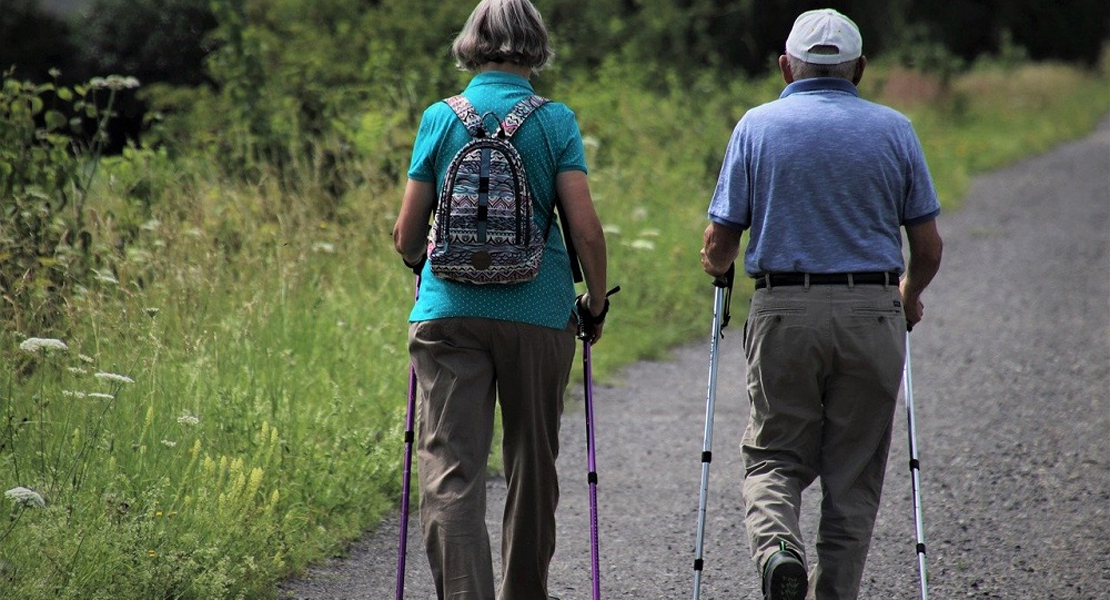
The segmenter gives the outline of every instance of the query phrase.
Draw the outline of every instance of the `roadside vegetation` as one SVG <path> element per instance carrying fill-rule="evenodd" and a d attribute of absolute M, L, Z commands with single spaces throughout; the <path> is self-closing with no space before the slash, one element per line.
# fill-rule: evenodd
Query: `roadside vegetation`
<path fill-rule="evenodd" d="M 335 552 L 395 507 L 401 487 L 402 430 L 407 387 L 406 321 L 414 278 L 398 261 L 389 234 L 399 203 L 411 141 L 421 109 L 465 80 L 440 53 L 415 54 L 408 69 L 397 68 L 416 24 L 387 19 L 331 24 L 335 45 L 323 45 L 311 16 L 299 21 L 291 0 L 263 17 L 216 5 L 204 86 L 147 83 L 126 74 L 71 83 L 57 77 L 32 82 L 9 70 L 0 89 L 0 490 L 0 598 L 88 600 L 164 598 L 210 600 L 270 598 L 276 582 Z M 612 282 L 622 286 L 595 357 L 595 374 L 619 385 L 620 366 L 639 359 L 665 359 L 668 349 L 706 335 L 711 288 L 697 261 L 707 204 L 732 125 L 748 108 L 776 97 L 782 86 L 778 75 L 640 64 L 621 57 L 582 57 L 584 45 L 566 48 L 567 61 L 535 79 L 537 91 L 571 105 L 581 122 L 598 210 L 608 233 Z M 1105 57 L 1095 66 L 1034 60 L 1011 47 L 973 62 L 902 60 L 892 51 L 869 65 L 861 92 L 912 116 L 947 210 L 956 210 L 971 177 L 1086 134 L 1110 112 L 1110 76 Z M 143 138 L 109 151 L 112 116 L 137 97 L 148 107 Z M 451 30 L 468 9 L 445 9 L 427 29 Z M 375 51 L 355 57 L 345 40 L 376 39 Z M 741 281 L 733 307 L 742 314 L 748 290 Z"/>

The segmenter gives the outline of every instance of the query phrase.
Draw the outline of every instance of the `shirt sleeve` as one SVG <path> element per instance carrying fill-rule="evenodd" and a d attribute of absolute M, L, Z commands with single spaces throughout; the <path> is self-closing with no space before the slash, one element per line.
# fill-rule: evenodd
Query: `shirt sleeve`
<path fill-rule="evenodd" d="M 936 190 L 928 168 L 923 149 L 912 125 L 908 125 L 905 142 L 909 173 L 907 179 L 907 187 L 903 212 L 902 225 L 911 225 L 928 221 L 937 217 L 940 212 L 940 205 Z"/>
<path fill-rule="evenodd" d="M 437 105 L 431 105 L 424 112 L 415 138 L 410 165 L 407 175 L 412 180 L 424 182 L 436 182 L 435 167 L 435 153 L 440 135 L 436 132 L 439 128 L 435 125 L 440 120 L 437 114 Z"/>
<path fill-rule="evenodd" d="M 559 173 L 567 171 L 576 170 L 587 172 L 586 160 L 584 146 L 579 126 L 574 112 L 564 105 L 559 105 L 565 112 L 565 116 L 561 116 L 564 144 L 557 162 L 556 172 Z"/>
<path fill-rule="evenodd" d="M 742 119 L 735 128 L 727 146 L 717 184 L 709 206 L 708 216 L 711 221 L 734 228 L 745 229 L 749 227 L 751 218 L 750 189 L 745 148 L 746 140 L 744 122 Z"/>

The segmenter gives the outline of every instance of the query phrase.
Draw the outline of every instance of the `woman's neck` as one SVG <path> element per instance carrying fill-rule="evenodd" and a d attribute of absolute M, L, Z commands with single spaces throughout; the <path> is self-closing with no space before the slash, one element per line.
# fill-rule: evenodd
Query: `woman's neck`
<path fill-rule="evenodd" d="M 479 68 L 479 72 L 499 71 L 506 72 L 520 76 L 526 79 L 530 79 L 531 71 L 530 67 L 508 62 L 502 63 L 489 62 L 483 65 Z"/>

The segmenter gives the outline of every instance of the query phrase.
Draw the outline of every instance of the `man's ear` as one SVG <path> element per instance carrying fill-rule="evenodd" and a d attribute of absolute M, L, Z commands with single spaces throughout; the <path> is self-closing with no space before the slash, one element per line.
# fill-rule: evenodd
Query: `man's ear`
<path fill-rule="evenodd" d="M 791 69 L 788 58 L 785 54 L 784 54 L 779 57 L 779 65 L 784 81 L 788 85 L 794 82 L 794 76 Z"/>
<path fill-rule="evenodd" d="M 852 80 L 853 84 L 858 86 L 861 80 L 867 63 L 866 57 L 861 55 L 857 62 L 856 67 L 855 73 Z"/>

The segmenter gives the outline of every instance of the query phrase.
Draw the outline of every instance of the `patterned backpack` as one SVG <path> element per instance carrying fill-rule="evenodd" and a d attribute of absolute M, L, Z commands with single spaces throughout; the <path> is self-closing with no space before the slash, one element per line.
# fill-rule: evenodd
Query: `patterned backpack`
<path fill-rule="evenodd" d="M 515 106 L 492 136 L 487 134 L 482 117 L 468 100 L 460 95 L 445 100 L 466 127 L 472 139 L 458 151 L 450 163 L 439 198 L 429 238 L 428 257 L 432 273 L 437 277 L 476 284 L 509 284 L 529 281 L 538 274 L 547 236 L 533 221 L 533 202 L 522 157 L 509 141 L 529 115 L 549 100 L 536 95 L 526 98 Z M 553 211 L 548 220 L 548 228 L 553 218 Z"/>

